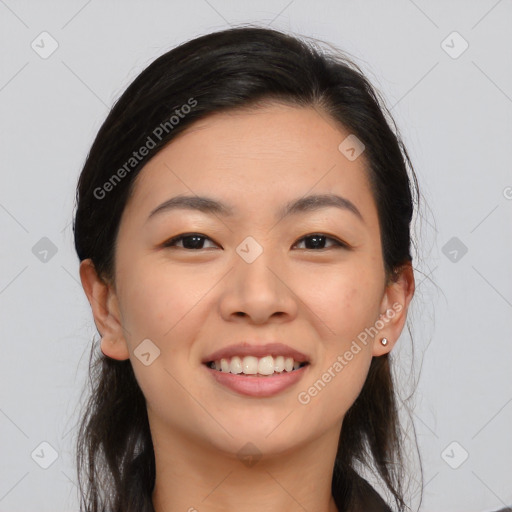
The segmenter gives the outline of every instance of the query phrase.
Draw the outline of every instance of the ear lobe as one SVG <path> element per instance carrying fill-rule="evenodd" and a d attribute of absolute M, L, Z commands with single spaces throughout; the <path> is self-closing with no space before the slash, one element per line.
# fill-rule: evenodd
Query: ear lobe
<path fill-rule="evenodd" d="M 101 349 L 103 354 L 114 359 L 124 360 L 129 358 L 129 352 L 119 319 L 119 313 L 117 305 L 117 298 L 112 286 L 99 277 L 91 259 L 85 259 L 80 264 L 80 277 L 82 285 L 91 307 L 96 327 L 102 338 L 101 343 Z"/>
<path fill-rule="evenodd" d="M 383 298 L 381 302 L 381 314 L 376 324 L 379 330 L 379 332 L 375 338 L 373 346 L 373 356 L 380 356 L 391 351 L 400 336 L 406 321 L 408 308 L 414 294 L 415 288 L 415 282 L 413 268 L 411 262 L 406 262 L 399 268 L 390 282 L 386 287 Z M 384 346 L 381 342 L 382 338 L 386 338 L 388 341 Z"/>

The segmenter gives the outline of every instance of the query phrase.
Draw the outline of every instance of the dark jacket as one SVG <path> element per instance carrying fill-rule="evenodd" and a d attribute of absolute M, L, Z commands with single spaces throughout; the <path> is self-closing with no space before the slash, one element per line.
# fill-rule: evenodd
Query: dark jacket
<path fill-rule="evenodd" d="M 338 467 L 335 468 L 332 485 L 332 494 L 339 512 L 393 512 L 377 491 L 371 486 L 369 482 L 351 468 L 347 470 L 347 478 L 342 477 Z"/>
<path fill-rule="evenodd" d="M 349 512 L 392 512 L 392 510 L 383 499 L 380 495 L 366 480 L 361 478 L 362 482 L 357 490 L 355 495 L 357 505 Z"/>

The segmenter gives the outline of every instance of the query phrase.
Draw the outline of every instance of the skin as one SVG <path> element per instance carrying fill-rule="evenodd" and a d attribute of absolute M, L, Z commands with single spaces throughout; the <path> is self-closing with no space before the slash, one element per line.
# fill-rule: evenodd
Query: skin
<path fill-rule="evenodd" d="M 350 133 L 318 109 L 269 104 L 254 109 L 215 114 L 195 123 L 149 161 L 139 175 L 122 217 L 115 256 L 115 282 L 99 279 L 90 260 L 81 262 L 80 274 L 101 338 L 102 353 L 119 361 L 130 358 L 138 382 L 145 396 L 156 459 L 156 481 L 153 498 L 156 512 L 192 511 L 337 511 L 331 492 L 332 471 L 343 417 L 362 389 L 372 358 L 391 351 L 404 326 L 409 303 L 415 291 L 412 265 L 405 265 L 395 282 L 388 284 L 384 270 L 377 210 L 366 175 L 364 154 L 351 162 L 337 148 Z M 201 359 L 215 350 L 248 339 L 263 343 L 272 338 L 306 353 L 312 361 L 307 373 L 296 385 L 271 398 L 255 398 L 240 395 L 218 384 L 201 365 Z M 351 345 L 358 335 L 395 304 L 403 306 L 355 356 L 308 404 L 298 403 L 297 394 L 309 388 Z M 349 211 L 332 207 L 296 214 L 276 223 L 276 212 L 287 202 L 310 194 L 336 193 L 351 200 L 363 215 L 364 223 Z M 182 209 L 159 214 L 147 221 L 150 212 L 164 201 L 179 194 L 207 195 L 233 206 L 236 215 L 229 217 Z M 204 234 L 204 249 L 185 249 L 179 240 L 176 247 L 161 247 L 167 239 L 189 232 Z M 239 256 L 235 249 L 249 235 L 263 247 L 263 253 L 250 265 Z M 136 347 L 147 337 L 160 349 L 160 355 L 147 367 L 133 354 Z M 324 249 L 312 249 L 303 236 L 320 232 L 350 244 L 351 249 L 340 248 L 327 238 Z M 236 454 L 250 441 L 262 457 L 249 467 Z M 381 337 L 389 338 L 387 347 L 380 343 Z"/>

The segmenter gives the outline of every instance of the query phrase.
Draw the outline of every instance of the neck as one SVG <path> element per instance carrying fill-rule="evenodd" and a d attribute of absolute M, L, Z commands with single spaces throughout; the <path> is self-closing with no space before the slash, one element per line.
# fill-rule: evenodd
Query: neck
<path fill-rule="evenodd" d="M 340 431 L 328 432 L 320 439 L 276 453 L 262 453 L 253 445 L 238 443 L 245 448 L 239 456 L 236 449 L 228 453 L 206 442 L 202 444 L 198 439 L 192 439 L 189 434 L 179 435 L 175 432 L 165 435 L 159 435 L 163 430 L 152 428 L 152 433 L 155 456 L 156 479 L 152 497 L 155 512 L 224 512 L 245 510 L 243 512 L 281 512 L 285 510 L 291 512 L 338 512 L 331 491 L 334 460 Z"/>

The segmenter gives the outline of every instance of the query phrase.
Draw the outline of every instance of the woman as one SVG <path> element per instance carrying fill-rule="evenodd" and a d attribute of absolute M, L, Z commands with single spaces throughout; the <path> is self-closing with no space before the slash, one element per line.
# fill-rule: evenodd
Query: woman
<path fill-rule="evenodd" d="M 101 336 L 101 352 L 91 364 L 91 395 L 79 431 L 77 459 L 83 511 L 138 511 L 212 510 L 362 511 L 393 510 L 360 473 L 361 466 L 375 469 L 396 510 L 406 510 L 403 485 L 402 436 L 388 357 L 405 325 L 408 307 L 414 293 L 410 225 L 418 192 L 416 177 L 399 136 L 390 127 L 376 93 L 355 64 L 340 55 L 323 52 L 309 43 L 273 30 L 245 27 L 204 35 L 161 55 L 134 80 L 112 109 L 94 141 L 78 183 L 74 230 L 81 280 Z"/>

